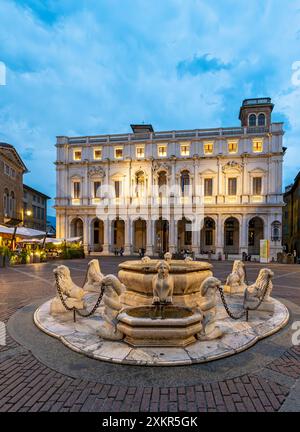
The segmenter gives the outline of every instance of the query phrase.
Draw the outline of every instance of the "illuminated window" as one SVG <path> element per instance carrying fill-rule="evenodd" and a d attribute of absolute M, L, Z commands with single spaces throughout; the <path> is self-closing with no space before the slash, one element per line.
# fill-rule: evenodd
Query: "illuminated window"
<path fill-rule="evenodd" d="M 139 158 L 144 158 L 145 156 L 145 151 L 144 146 L 136 146 L 136 157 Z"/>
<path fill-rule="evenodd" d="M 79 199 L 80 197 L 80 181 L 74 181 L 73 184 L 73 198 L 75 199 Z"/>
<path fill-rule="evenodd" d="M 228 152 L 231 153 L 237 153 L 238 149 L 238 141 L 236 140 L 232 140 L 228 141 Z"/>
<path fill-rule="evenodd" d="M 167 155 L 167 145 L 158 145 L 158 157 L 166 157 Z"/>
<path fill-rule="evenodd" d="M 207 154 L 211 154 L 213 153 L 213 149 L 214 143 L 212 142 L 204 142 L 203 145 L 204 153 Z"/>
<path fill-rule="evenodd" d="M 253 195 L 261 195 L 262 191 L 262 178 L 260 177 L 254 177 L 253 180 Z"/>
<path fill-rule="evenodd" d="M 189 156 L 190 154 L 190 144 L 188 143 L 185 143 L 181 144 L 180 148 L 181 156 Z"/>
<path fill-rule="evenodd" d="M 228 178 L 228 195 L 235 196 L 237 193 L 237 179 L 235 178 Z"/>
<path fill-rule="evenodd" d="M 102 148 L 95 148 L 94 151 L 94 160 L 101 160 L 102 158 Z"/>
<path fill-rule="evenodd" d="M 80 149 L 74 149 L 73 152 L 73 159 L 76 161 L 80 161 L 82 157 L 82 153 Z"/>
<path fill-rule="evenodd" d="M 123 147 L 115 147 L 115 158 L 118 159 L 122 159 L 123 157 Z"/>
<path fill-rule="evenodd" d="M 263 150 L 263 139 L 259 138 L 254 138 L 252 142 L 253 144 L 253 152 L 262 152 Z"/>

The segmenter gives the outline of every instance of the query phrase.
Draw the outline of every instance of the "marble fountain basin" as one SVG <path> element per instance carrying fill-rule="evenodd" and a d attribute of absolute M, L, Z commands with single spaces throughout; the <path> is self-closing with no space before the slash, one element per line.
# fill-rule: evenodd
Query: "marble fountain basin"
<path fill-rule="evenodd" d="M 212 270 L 212 265 L 206 262 L 194 261 L 187 262 L 183 260 L 168 260 L 170 267 L 169 274 L 173 276 L 174 280 L 173 304 L 190 307 L 195 307 L 199 306 L 200 287 L 203 280 L 208 277 L 213 275 Z M 130 261 L 126 261 L 119 264 L 119 269 L 118 276 L 121 281 L 126 287 L 126 291 L 122 296 L 122 301 L 125 305 L 130 306 L 151 305 L 153 296 L 152 281 L 153 276 L 157 273 L 156 266 L 160 260 L 154 260 L 144 263 L 140 260 Z"/>
<path fill-rule="evenodd" d="M 201 331 L 202 327 L 201 320 L 202 316 L 200 311 L 192 311 L 191 309 L 184 307 L 170 305 L 162 307 L 154 306 L 129 307 L 122 311 L 118 318 L 119 322 L 117 326 L 119 330 L 125 334 L 125 342 L 132 346 L 137 347 L 165 346 L 168 347 L 183 347 L 195 342 L 197 333 Z"/>

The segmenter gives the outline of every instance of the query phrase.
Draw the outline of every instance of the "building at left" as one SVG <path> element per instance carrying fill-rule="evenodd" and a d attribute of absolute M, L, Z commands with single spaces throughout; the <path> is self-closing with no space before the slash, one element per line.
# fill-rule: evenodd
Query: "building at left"
<path fill-rule="evenodd" d="M 0 142 L 0 223 L 9 226 L 24 226 L 42 231 L 46 231 L 47 212 L 47 204 L 48 196 L 24 184 L 23 179 L 24 174 L 29 172 L 25 164 L 17 151 L 13 145 Z"/>

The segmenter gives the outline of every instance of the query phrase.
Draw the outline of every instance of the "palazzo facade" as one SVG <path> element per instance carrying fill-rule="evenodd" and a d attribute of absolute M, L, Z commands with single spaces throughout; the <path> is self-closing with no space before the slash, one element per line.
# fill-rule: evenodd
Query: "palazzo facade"
<path fill-rule="evenodd" d="M 148 255 L 156 255 L 165 251 L 176 252 L 184 249 L 193 252 L 198 256 L 209 253 L 216 256 L 220 254 L 233 258 L 241 257 L 244 252 L 252 256 L 259 256 L 260 239 L 270 240 L 270 256 L 275 258 L 282 249 L 281 243 L 283 198 L 282 191 L 282 166 L 285 149 L 282 145 L 283 123 L 272 123 L 271 116 L 273 105 L 270 98 L 244 99 L 239 116 L 242 125 L 235 127 L 155 132 L 151 125 L 131 125 L 133 133 L 77 137 L 57 136 L 57 150 L 56 171 L 57 175 L 56 210 L 57 238 L 81 237 L 86 251 L 98 254 L 112 254 L 116 248 L 124 248 L 124 255 L 136 254 L 142 247 Z"/>

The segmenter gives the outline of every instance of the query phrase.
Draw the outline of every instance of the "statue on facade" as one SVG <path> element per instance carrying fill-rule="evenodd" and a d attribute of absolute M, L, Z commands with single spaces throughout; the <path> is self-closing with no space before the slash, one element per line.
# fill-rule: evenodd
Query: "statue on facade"
<path fill-rule="evenodd" d="M 166 261 L 159 261 L 156 267 L 157 274 L 154 275 L 152 280 L 153 298 L 153 304 L 172 304 L 172 300 L 174 285 L 174 281 L 173 276 L 169 274 L 170 268 L 170 264 Z"/>
<path fill-rule="evenodd" d="M 271 301 L 271 294 L 273 287 L 272 278 L 275 274 L 270 269 L 264 268 L 259 271 L 259 273 L 255 283 L 247 287 L 244 294 L 244 308 L 249 310 L 254 309 L 261 303 L 257 310 L 261 311 L 265 311 L 274 312 L 274 305 Z M 263 301 L 261 301 L 263 297 Z"/>
<path fill-rule="evenodd" d="M 53 270 L 56 280 L 56 288 L 60 290 L 62 296 L 64 301 L 68 308 L 85 309 L 85 304 L 83 300 L 83 296 L 85 295 L 85 291 L 74 283 L 71 278 L 70 271 L 68 267 L 64 265 L 61 265 Z M 62 302 L 58 292 L 57 291 L 57 295 L 52 300 L 50 306 L 50 314 L 56 314 L 68 312 Z"/>
<path fill-rule="evenodd" d="M 125 287 L 119 280 L 115 275 L 109 274 L 102 279 L 102 285 L 104 288 L 104 294 L 102 299 L 102 303 L 104 306 L 104 310 L 102 314 L 103 321 L 100 328 L 97 333 L 100 337 L 104 339 L 115 340 L 119 340 L 123 339 L 124 335 L 117 328 L 117 317 L 120 312 L 123 308 L 120 298 L 121 294 L 125 291 Z"/>
<path fill-rule="evenodd" d="M 104 276 L 101 272 L 99 261 L 97 259 L 93 259 L 88 263 L 88 267 L 86 280 L 85 284 L 83 288 L 86 291 L 93 292 L 97 292 L 99 293 L 101 289 L 101 284 L 104 277 Z"/>
<path fill-rule="evenodd" d="M 214 277 L 207 277 L 202 283 L 200 289 L 201 298 L 199 306 L 203 314 L 202 327 L 201 332 L 197 334 L 197 338 L 203 341 L 208 340 L 212 340 L 221 337 L 223 334 L 222 330 L 217 326 L 215 321 L 217 300 L 216 294 L 218 289 L 221 285 L 221 281 Z"/>
<path fill-rule="evenodd" d="M 235 260 L 233 264 L 232 271 L 227 278 L 226 283 L 224 287 L 224 291 L 229 293 L 232 294 L 239 293 L 243 293 L 245 290 L 247 285 L 245 283 L 245 265 L 242 261 L 238 260 Z"/>

